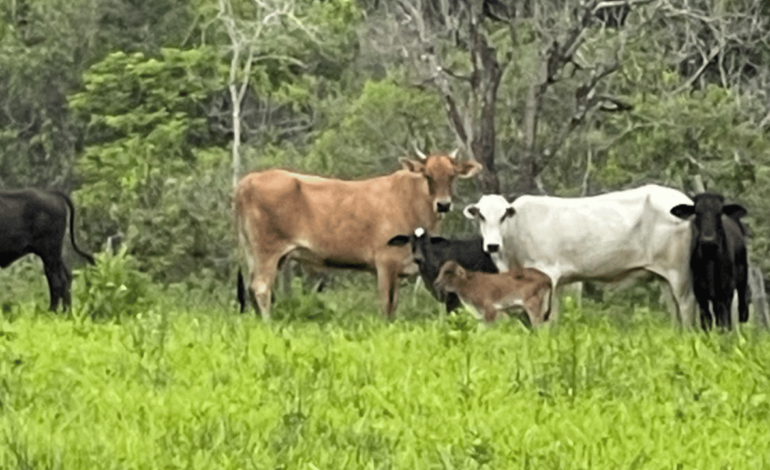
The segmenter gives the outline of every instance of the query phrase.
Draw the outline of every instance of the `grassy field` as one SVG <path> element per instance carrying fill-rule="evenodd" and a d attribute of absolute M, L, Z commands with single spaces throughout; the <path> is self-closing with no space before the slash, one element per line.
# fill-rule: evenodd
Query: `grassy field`
<path fill-rule="evenodd" d="M 387 324 L 377 314 L 373 286 L 342 285 L 318 296 L 299 295 L 278 305 L 275 320 L 266 325 L 252 314 L 239 316 L 225 301 L 208 305 L 180 291 L 168 291 L 137 317 L 106 321 L 40 312 L 45 302 L 4 303 L 0 328 L 0 469 L 465 469 L 757 469 L 770 467 L 770 336 L 749 327 L 740 334 L 704 334 L 672 330 L 667 314 L 643 307 L 587 303 L 582 310 L 567 303 L 560 328 L 530 332 L 514 320 L 486 328 L 464 314 L 448 316 L 422 291 L 405 290 L 397 321 Z"/>

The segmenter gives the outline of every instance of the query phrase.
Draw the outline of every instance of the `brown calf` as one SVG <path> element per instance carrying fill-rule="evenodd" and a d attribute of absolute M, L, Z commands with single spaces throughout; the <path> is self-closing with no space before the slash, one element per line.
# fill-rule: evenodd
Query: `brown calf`
<path fill-rule="evenodd" d="M 467 270 L 454 261 L 447 261 L 441 268 L 435 287 L 444 291 L 456 293 L 463 303 L 488 322 L 494 321 L 498 313 L 516 306 L 524 307 L 532 326 L 541 324 L 547 319 L 549 296 L 551 288 L 550 278 L 541 271 L 531 268 L 521 268 L 494 274 Z"/>
<path fill-rule="evenodd" d="M 420 226 L 433 231 L 437 226 L 440 214 L 451 209 L 453 182 L 455 178 L 470 178 L 480 171 L 481 165 L 472 161 L 460 162 L 455 159 L 455 154 L 426 156 L 418 152 L 418 160 L 401 158 L 403 169 L 388 175 L 365 180 L 349 181 L 305 175 L 282 170 L 271 170 L 249 174 L 240 181 L 235 192 L 235 212 L 239 241 L 248 263 L 250 289 L 264 318 L 270 317 L 271 291 L 277 272 L 288 257 L 317 267 L 361 270 L 375 272 L 385 314 L 390 317 L 396 306 L 399 274 L 417 272 L 409 248 L 389 246 L 387 241 L 402 233 L 411 233 Z"/>

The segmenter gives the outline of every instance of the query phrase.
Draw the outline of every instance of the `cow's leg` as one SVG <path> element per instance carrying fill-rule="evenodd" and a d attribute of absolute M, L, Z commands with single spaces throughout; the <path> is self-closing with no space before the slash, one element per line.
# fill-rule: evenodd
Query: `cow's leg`
<path fill-rule="evenodd" d="M 543 323 L 545 318 L 548 314 L 548 297 L 550 294 L 550 288 L 543 288 L 529 296 L 524 303 L 526 311 L 530 318 L 530 322 L 533 327 L 538 326 Z"/>
<path fill-rule="evenodd" d="M 667 283 L 674 300 L 675 308 L 671 312 L 671 316 L 672 326 L 676 327 L 677 321 L 677 315 L 682 328 L 689 328 L 693 326 L 693 317 L 695 301 L 695 297 L 693 292 L 691 276 L 689 267 L 683 272 L 676 270 L 668 272 L 662 272 L 651 271 L 662 277 Z"/>
<path fill-rule="evenodd" d="M 748 299 L 751 295 L 747 280 L 745 280 L 741 283 L 744 285 L 738 284 L 738 311 L 739 319 L 738 317 L 740 323 L 745 323 L 748 321 L 749 317 Z"/>
<path fill-rule="evenodd" d="M 66 276 L 63 276 L 64 265 L 62 259 L 50 258 L 45 258 L 43 261 L 45 274 L 48 282 L 50 303 L 49 308 L 50 311 L 56 311 L 60 299 L 64 299 L 66 286 Z"/>
<path fill-rule="evenodd" d="M 548 275 L 551 279 L 551 287 L 550 292 L 546 295 L 547 301 L 544 312 L 547 312 L 542 321 L 555 325 L 558 324 L 559 314 L 559 299 L 558 301 L 559 284 L 560 278 Z"/>
<path fill-rule="evenodd" d="M 72 277 L 69 271 L 64 263 L 61 263 L 61 269 L 60 274 L 64 287 L 62 298 L 63 305 L 63 309 L 66 310 L 71 308 L 71 287 Z"/>
<path fill-rule="evenodd" d="M 383 261 L 376 265 L 376 273 L 379 293 L 380 293 L 384 316 L 388 319 L 392 319 L 398 300 L 398 277 L 399 265 L 393 262 Z"/>
<path fill-rule="evenodd" d="M 445 303 L 447 313 L 450 313 L 458 309 L 463 305 L 457 294 L 450 292 L 446 294 L 446 298 Z"/>
<path fill-rule="evenodd" d="M 495 322 L 498 314 L 497 310 L 492 302 L 486 302 L 483 307 L 483 317 L 486 323 L 490 323 Z"/>
<path fill-rule="evenodd" d="M 710 331 L 713 325 L 713 321 L 710 309 L 710 303 L 708 299 L 702 298 L 698 298 L 698 301 L 700 312 L 701 327 L 705 333 L 706 332 Z M 716 303 L 714 303 L 715 315 L 717 312 Z M 716 321 L 719 321 L 718 317 Z"/>
<path fill-rule="evenodd" d="M 731 327 L 730 311 L 732 302 L 732 294 L 726 299 L 721 299 L 712 301 L 716 326 L 722 330 L 729 330 Z"/>
<path fill-rule="evenodd" d="M 542 322 L 541 317 L 541 313 L 539 312 L 539 308 L 533 305 L 531 297 L 525 301 L 523 305 L 525 314 L 528 317 L 530 326 L 533 328 L 541 324 Z"/>
<path fill-rule="evenodd" d="M 748 321 L 749 316 L 748 303 L 748 298 L 751 296 L 750 289 L 748 282 L 748 269 L 740 269 L 739 266 L 736 284 L 738 299 L 738 319 L 740 323 L 744 323 Z M 748 266 L 747 261 L 744 266 Z"/>
<path fill-rule="evenodd" d="M 272 290 L 278 271 L 279 263 L 282 257 L 278 255 L 260 257 L 259 262 L 255 263 L 255 268 L 252 272 L 251 277 L 251 290 L 256 298 L 258 308 L 263 319 L 268 320 L 270 316 L 272 294 Z"/>

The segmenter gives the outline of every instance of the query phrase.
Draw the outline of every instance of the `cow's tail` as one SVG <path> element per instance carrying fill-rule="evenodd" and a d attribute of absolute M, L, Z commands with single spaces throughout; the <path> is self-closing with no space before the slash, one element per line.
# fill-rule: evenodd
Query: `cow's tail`
<path fill-rule="evenodd" d="M 538 324 L 543 323 L 548 321 L 551 313 L 552 303 L 551 294 L 553 291 L 550 281 L 542 284 L 537 291 L 537 295 L 540 299 L 540 303 L 539 307 L 540 317 L 536 320 L 538 320 Z"/>
<path fill-rule="evenodd" d="M 246 245 L 247 241 L 241 213 L 243 209 L 242 203 L 238 197 L 237 186 L 233 196 L 234 200 L 235 226 L 235 234 L 238 246 L 239 260 L 239 266 L 237 274 L 237 297 L 240 313 L 244 313 L 248 294 L 241 268 L 244 258 L 249 255 L 246 254 L 247 247 Z M 252 274 L 247 272 L 249 276 Z"/>
<path fill-rule="evenodd" d="M 244 281 L 242 273 L 239 267 L 237 275 L 237 297 L 239 305 L 239 310 L 241 314 L 245 311 L 246 295 L 246 290 Z"/>
<path fill-rule="evenodd" d="M 74 250 L 81 256 L 88 261 L 88 264 L 95 265 L 95 261 L 92 255 L 86 253 L 79 248 L 76 243 L 75 240 L 74 220 L 75 216 L 75 209 L 74 205 L 71 200 L 66 194 L 56 191 L 58 192 L 54 192 L 61 197 L 66 203 L 69 208 L 70 213 L 69 222 L 69 229 L 71 241 Z"/>

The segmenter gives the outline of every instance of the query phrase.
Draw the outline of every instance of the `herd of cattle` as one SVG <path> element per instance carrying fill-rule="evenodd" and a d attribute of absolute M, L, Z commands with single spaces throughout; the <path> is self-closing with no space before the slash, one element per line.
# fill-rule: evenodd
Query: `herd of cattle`
<path fill-rule="evenodd" d="M 740 204 L 725 204 L 723 196 L 708 192 L 689 197 L 675 189 L 651 185 L 589 197 L 569 198 L 524 195 L 510 201 L 499 195 L 485 195 L 462 211 L 479 225 L 480 237 L 467 240 L 451 240 L 436 235 L 443 214 L 452 209 L 452 189 L 455 178 L 471 178 L 482 169 L 476 161 L 459 161 L 455 153 L 427 155 L 417 151 L 417 158 L 400 158 L 403 168 L 389 175 L 356 181 L 323 178 L 276 169 L 251 173 L 239 182 L 234 195 L 237 236 L 248 267 L 248 283 L 238 273 L 238 298 L 243 312 L 247 297 L 264 318 L 270 317 L 272 288 L 279 270 L 291 258 L 315 269 L 349 269 L 375 272 L 384 314 L 391 318 L 397 305 L 399 278 L 419 274 L 434 297 L 452 311 L 464 304 L 479 317 L 490 322 L 515 307 L 523 309 L 533 326 L 558 318 L 557 289 L 563 285 L 586 280 L 616 281 L 648 271 L 668 283 L 675 302 L 675 313 L 683 325 L 691 326 L 697 300 L 702 328 L 731 328 L 731 305 L 737 291 L 739 321 L 748 321 L 748 267 L 745 229 L 740 220 L 747 212 Z M 33 252 L 42 259 L 50 291 L 50 310 L 70 305 L 70 275 L 62 260 L 62 247 L 68 219 L 73 249 L 93 265 L 94 259 L 75 245 L 73 225 L 74 208 L 68 196 L 52 190 L 0 191 L 0 267 L 6 267 L 22 256 Z"/>
<path fill-rule="evenodd" d="M 239 242 L 248 264 L 248 286 L 239 274 L 239 300 L 243 311 L 247 296 L 266 319 L 270 314 L 272 286 L 282 265 L 291 258 L 317 268 L 338 268 L 374 271 L 385 315 L 392 316 L 397 302 L 399 277 L 420 273 L 431 293 L 451 311 L 462 303 L 489 322 L 513 306 L 523 307 L 533 326 L 558 318 L 557 289 L 562 285 L 585 280 L 615 281 L 648 271 L 668 283 L 675 302 L 676 313 L 684 326 L 692 325 L 695 300 L 700 308 L 702 328 L 731 327 L 730 305 L 737 290 L 740 322 L 748 320 L 748 267 L 745 230 L 740 220 L 747 212 L 738 204 L 725 204 L 721 195 L 706 192 L 691 198 L 674 189 L 652 185 L 590 197 L 568 198 L 523 195 L 510 202 L 500 195 L 485 195 L 463 210 L 465 217 L 477 221 L 482 237 L 469 240 L 449 240 L 435 235 L 442 214 L 452 209 L 452 184 L 456 178 L 471 178 L 482 169 L 477 162 L 457 160 L 455 153 L 426 156 L 418 151 L 417 159 L 401 158 L 403 169 L 385 176 L 357 181 L 344 181 L 275 170 L 251 173 L 242 179 L 235 191 L 235 213 Z"/>

